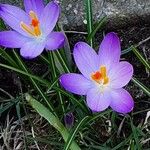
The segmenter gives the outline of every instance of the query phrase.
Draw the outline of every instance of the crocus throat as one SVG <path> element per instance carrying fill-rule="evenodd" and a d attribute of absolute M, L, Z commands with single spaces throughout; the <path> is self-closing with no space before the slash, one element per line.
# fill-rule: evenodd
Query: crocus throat
<path fill-rule="evenodd" d="M 20 24 L 22 29 L 28 33 L 29 34 L 33 36 L 40 36 L 41 34 L 40 23 L 38 18 L 35 12 L 34 11 L 30 11 L 29 13 L 31 20 L 31 24 L 29 25 L 26 24 L 22 21 Z"/>
<path fill-rule="evenodd" d="M 109 79 L 107 75 L 107 71 L 105 66 L 101 66 L 99 71 L 95 71 L 97 72 L 91 74 L 92 81 L 93 80 L 97 82 L 97 83 L 105 85 L 106 84 L 109 82 Z"/>

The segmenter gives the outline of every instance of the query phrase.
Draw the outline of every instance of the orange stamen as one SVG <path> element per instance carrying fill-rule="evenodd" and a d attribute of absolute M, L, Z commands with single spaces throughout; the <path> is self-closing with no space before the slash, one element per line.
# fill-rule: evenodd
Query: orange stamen
<path fill-rule="evenodd" d="M 98 71 L 92 74 L 91 77 L 93 80 L 99 83 L 102 82 L 100 83 L 107 84 L 109 82 L 109 78 L 107 76 L 106 67 L 105 66 L 101 66 L 100 69 L 100 71 Z"/>
<path fill-rule="evenodd" d="M 30 11 L 29 14 L 31 19 L 35 19 L 38 20 L 38 18 L 35 12 L 34 11 Z"/>
<path fill-rule="evenodd" d="M 107 77 L 105 77 L 103 83 L 104 85 L 108 83 L 109 82 L 109 78 Z"/>
<path fill-rule="evenodd" d="M 34 27 L 37 27 L 39 25 L 39 21 L 35 19 L 32 19 L 32 23 L 30 24 Z"/>
<path fill-rule="evenodd" d="M 29 13 L 31 19 L 31 23 L 30 26 L 29 26 L 22 22 L 19 24 L 21 24 L 21 28 L 28 33 L 33 36 L 37 36 L 41 35 L 40 24 L 37 16 L 35 12 L 31 11 Z"/>
<path fill-rule="evenodd" d="M 28 33 L 33 36 L 35 36 L 35 34 L 33 30 L 27 25 L 23 22 L 20 23 L 22 29 Z"/>
<path fill-rule="evenodd" d="M 106 67 L 105 66 L 101 66 L 100 68 L 100 72 L 101 72 L 103 78 L 107 77 L 106 76 Z"/>
<path fill-rule="evenodd" d="M 97 81 L 101 80 L 102 76 L 102 75 L 98 70 L 97 72 L 91 75 L 92 79 L 96 81 Z"/>

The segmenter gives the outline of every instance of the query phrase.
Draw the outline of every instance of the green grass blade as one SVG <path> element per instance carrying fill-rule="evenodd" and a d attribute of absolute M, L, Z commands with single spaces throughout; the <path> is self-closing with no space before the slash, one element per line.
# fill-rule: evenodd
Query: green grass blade
<path fill-rule="evenodd" d="M 4 68 L 12 70 L 16 72 L 27 76 L 34 79 L 35 80 L 43 84 L 49 86 L 47 87 L 51 87 L 51 84 L 46 80 L 42 79 L 39 77 L 27 72 L 21 70 L 11 66 L 0 63 L 0 66 Z"/>
<path fill-rule="evenodd" d="M 123 55 L 128 53 L 133 50 L 131 48 L 131 47 L 128 48 L 121 51 L 121 55 Z"/>
<path fill-rule="evenodd" d="M 132 50 L 137 57 L 144 66 L 149 70 L 150 70 L 150 65 L 143 57 L 139 52 L 134 46 L 130 47 L 132 48 Z"/>
<path fill-rule="evenodd" d="M 92 1 L 90 0 L 84 0 L 85 5 L 86 17 L 87 21 L 87 25 L 88 35 L 90 35 L 92 33 L 93 29 L 93 20 L 92 15 L 93 17 L 92 10 Z M 93 38 L 91 38 L 89 42 L 90 46 L 93 47 Z"/>
<path fill-rule="evenodd" d="M 47 104 L 51 111 L 52 112 L 56 115 L 56 112 L 55 112 L 53 107 L 51 103 L 48 98 L 40 87 L 35 81 L 32 77 L 29 77 L 29 78 L 33 85 L 36 89 L 43 99 Z M 31 72 L 29 71 L 28 70 L 26 66 L 19 56 L 16 52 L 17 51 L 13 51 L 15 56 L 16 56 L 16 57 L 18 61 L 20 67 L 21 65 L 21 69 L 27 73 Z"/>
<path fill-rule="evenodd" d="M 147 87 L 145 85 L 135 78 L 130 79 L 133 81 L 131 82 L 133 82 L 141 89 L 149 96 L 150 96 L 150 89 Z"/>
<path fill-rule="evenodd" d="M 9 109 L 18 102 L 18 98 L 17 100 L 13 100 L 5 105 L 5 106 L 0 108 L 0 117 L 2 113 Z"/>
<path fill-rule="evenodd" d="M 12 65 L 16 67 L 18 66 L 14 60 L 12 58 L 4 49 L 0 48 L 1 57 L 2 57 Z"/>
<path fill-rule="evenodd" d="M 57 76 L 56 70 L 55 65 L 56 67 L 54 59 L 54 54 L 52 51 L 50 54 L 49 52 L 50 59 L 52 66 L 53 79 L 55 79 Z M 60 104 L 62 108 L 63 114 L 65 114 L 64 102 L 63 104 L 63 102 L 61 93 L 58 91 L 58 95 L 60 102 Z M 58 82 L 57 85 L 58 86 L 59 86 Z"/>
<path fill-rule="evenodd" d="M 80 103 L 78 99 L 77 99 L 71 94 L 65 91 L 58 87 L 53 87 L 53 89 L 57 90 L 63 94 L 64 95 L 70 98 L 73 104 L 75 105 L 75 104 L 81 108 L 84 112 L 89 113 L 87 107 L 85 106 L 81 103 Z"/>
<path fill-rule="evenodd" d="M 70 73 L 70 71 L 66 63 L 62 57 L 59 51 L 58 50 L 55 54 L 55 57 L 56 55 L 58 59 L 63 68 L 64 68 L 65 72 Z"/>
<path fill-rule="evenodd" d="M 78 133 L 80 128 L 81 128 L 81 125 L 82 127 L 89 118 L 89 116 L 85 116 L 79 123 L 73 131 L 68 138 L 68 139 L 64 147 L 64 150 L 69 150 L 71 144 L 74 139 L 76 134 Z"/>
<path fill-rule="evenodd" d="M 133 122 L 130 116 L 131 125 L 133 136 L 135 141 L 136 147 L 137 150 L 141 150 L 142 146 L 141 148 L 140 141 L 138 135 L 137 129 L 133 124 Z"/>
<path fill-rule="evenodd" d="M 103 27 L 101 26 L 104 26 L 107 20 L 106 16 L 105 18 L 104 16 L 98 23 L 96 27 L 94 27 L 94 30 L 88 35 L 87 40 L 89 43 L 91 39 L 94 38 L 95 35 L 97 31 L 101 28 Z"/>
<path fill-rule="evenodd" d="M 69 136 L 69 134 L 67 130 L 64 126 L 55 115 L 52 114 L 54 113 L 52 113 L 43 105 L 39 102 L 33 98 L 28 94 L 26 94 L 26 99 L 30 104 L 40 115 L 41 116 L 47 120 L 54 128 L 60 132 L 65 142 L 66 142 Z M 80 150 L 79 146 L 73 141 L 70 148 L 72 149 L 70 150 Z"/>

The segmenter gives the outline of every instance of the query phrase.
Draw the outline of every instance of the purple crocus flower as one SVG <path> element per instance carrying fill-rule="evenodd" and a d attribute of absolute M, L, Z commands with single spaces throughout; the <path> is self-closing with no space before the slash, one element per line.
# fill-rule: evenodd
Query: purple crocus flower
<path fill-rule="evenodd" d="M 0 17 L 15 31 L 6 31 L 0 32 L 0 46 L 2 46 L 10 48 L 21 48 L 20 52 L 23 57 L 31 59 L 36 57 L 41 54 L 44 49 L 45 48 L 49 50 L 54 50 L 63 46 L 65 39 L 63 33 L 59 32 L 54 32 L 53 30 L 59 17 L 60 9 L 57 3 L 55 2 L 49 2 L 45 8 L 42 0 L 24 0 L 25 11 L 24 11 L 17 7 L 11 5 L 5 4 L 0 4 Z"/>
<path fill-rule="evenodd" d="M 72 112 L 70 112 L 66 114 L 64 118 L 64 121 L 67 128 L 69 128 L 73 127 L 74 121 L 74 116 Z"/>
<path fill-rule="evenodd" d="M 80 95 L 86 95 L 87 104 L 90 109 L 95 112 L 103 111 L 110 106 L 113 110 L 124 114 L 129 112 L 133 109 L 134 105 L 133 100 L 131 96 L 127 91 L 122 88 L 124 86 L 131 80 L 133 73 L 133 68 L 131 64 L 125 61 L 119 62 L 121 53 L 120 41 L 118 37 L 115 33 L 111 32 L 106 35 L 101 44 L 99 50 L 98 54 L 87 44 L 83 42 L 79 42 L 75 45 L 73 53 L 74 59 L 78 68 L 82 74 L 78 74 L 74 73 L 63 74 L 60 78 L 61 85 L 67 90 L 73 93 Z"/>

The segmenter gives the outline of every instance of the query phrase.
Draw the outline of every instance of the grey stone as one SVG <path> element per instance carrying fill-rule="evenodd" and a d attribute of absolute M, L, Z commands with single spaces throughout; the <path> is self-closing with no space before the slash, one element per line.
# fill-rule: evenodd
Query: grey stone
<path fill-rule="evenodd" d="M 93 11 L 94 17 L 94 21 L 99 21 L 103 16 L 107 16 L 109 21 L 108 26 L 113 27 L 117 27 L 124 26 L 130 23 L 134 23 L 134 24 L 138 22 L 137 20 L 142 19 L 143 21 L 143 17 L 145 22 L 150 22 L 150 19 L 147 18 L 150 16 L 150 0 L 92 0 Z M 87 22 L 85 18 L 84 4 L 84 0 L 57 0 L 60 4 L 62 8 L 62 11 L 59 23 L 70 29 L 77 28 L 86 24 Z M 22 7 L 22 1 L 18 0 L 0 0 L 0 2 L 14 4 L 14 5 L 18 5 Z"/>

